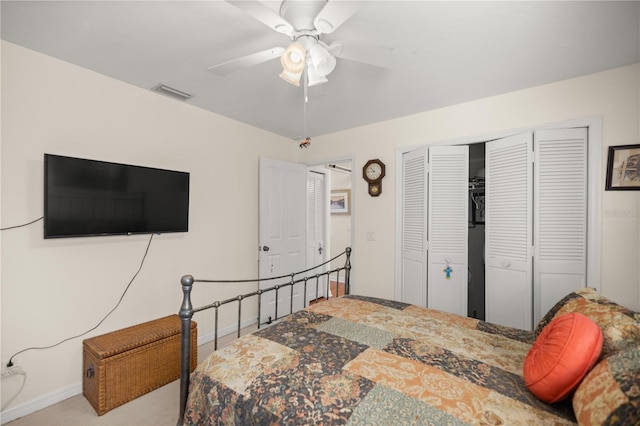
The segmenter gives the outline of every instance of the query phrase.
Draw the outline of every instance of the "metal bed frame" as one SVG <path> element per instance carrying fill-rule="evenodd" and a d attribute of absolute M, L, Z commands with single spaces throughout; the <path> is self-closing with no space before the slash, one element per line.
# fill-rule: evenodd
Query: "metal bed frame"
<path fill-rule="evenodd" d="M 335 277 L 336 281 L 340 283 L 341 273 L 344 273 L 344 294 L 350 294 L 351 248 L 347 247 L 344 252 L 321 264 L 305 270 L 281 276 L 259 279 L 235 280 L 220 280 L 196 279 L 190 275 L 185 275 L 181 279 L 183 298 L 178 315 L 181 321 L 180 401 L 180 411 L 177 425 L 182 426 L 186 408 L 190 379 L 190 363 L 191 343 L 190 334 L 192 317 L 195 313 L 210 309 L 215 309 L 214 332 L 214 350 L 218 350 L 218 309 L 222 306 L 234 302 L 238 302 L 237 331 L 237 337 L 240 337 L 241 325 L 242 301 L 254 297 L 258 296 L 258 307 L 257 324 L 258 330 L 263 325 L 272 323 L 293 313 L 293 299 L 294 285 L 304 285 L 303 307 L 307 308 L 307 286 L 310 281 L 315 282 L 316 298 L 321 296 L 318 292 L 321 277 L 326 279 L 325 298 L 330 299 L 330 290 L 331 278 Z M 195 283 L 246 283 L 278 280 L 289 279 L 287 283 L 277 284 L 268 288 L 241 295 L 225 300 L 194 308 L 191 302 L 191 292 Z M 270 317 L 267 321 L 261 323 L 262 295 L 271 292 L 275 292 L 275 318 Z M 279 292 L 289 286 L 290 307 L 287 314 L 278 317 L 278 298 Z M 320 273 L 308 274 L 342 257 L 345 257 L 344 265 L 340 267 Z"/>

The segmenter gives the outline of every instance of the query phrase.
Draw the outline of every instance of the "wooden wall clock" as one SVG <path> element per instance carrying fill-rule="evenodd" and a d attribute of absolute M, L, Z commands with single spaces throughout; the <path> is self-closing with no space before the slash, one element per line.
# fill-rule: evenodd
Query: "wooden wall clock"
<path fill-rule="evenodd" d="M 385 175 L 385 164 L 378 159 L 374 159 L 367 161 L 363 168 L 363 176 L 364 180 L 368 182 L 368 189 L 369 195 L 374 197 L 380 195 L 382 191 L 382 180 Z"/>

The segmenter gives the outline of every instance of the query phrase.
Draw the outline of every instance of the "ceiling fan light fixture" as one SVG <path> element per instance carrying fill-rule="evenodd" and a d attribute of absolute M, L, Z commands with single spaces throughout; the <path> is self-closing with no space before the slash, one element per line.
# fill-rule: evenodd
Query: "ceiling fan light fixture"
<path fill-rule="evenodd" d="M 282 72 L 279 76 L 284 80 L 288 82 L 293 85 L 298 86 L 300 85 L 300 81 L 302 74 L 302 72 L 297 73 L 293 73 L 288 71 L 284 68 Z"/>
<path fill-rule="evenodd" d="M 307 77 L 308 81 L 307 85 L 310 87 L 317 86 L 328 82 L 326 76 L 323 76 L 317 73 L 315 67 L 310 65 L 307 68 Z"/>
<path fill-rule="evenodd" d="M 332 55 L 329 52 L 325 47 L 320 44 L 317 44 L 310 48 L 309 54 L 314 67 L 316 72 L 321 76 L 325 76 L 329 74 L 335 69 L 336 63 L 336 58 Z"/>
<path fill-rule="evenodd" d="M 299 42 L 295 42 L 290 44 L 281 57 L 281 63 L 284 69 L 290 73 L 295 74 L 302 73 L 305 65 L 306 52 L 304 47 Z"/>

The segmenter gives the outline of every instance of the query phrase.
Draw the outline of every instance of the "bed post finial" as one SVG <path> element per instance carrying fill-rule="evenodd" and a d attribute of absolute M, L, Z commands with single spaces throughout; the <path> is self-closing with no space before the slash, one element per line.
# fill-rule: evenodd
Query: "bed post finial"
<path fill-rule="evenodd" d="M 190 299 L 190 295 L 194 281 L 193 275 L 184 275 L 181 280 L 183 295 L 183 300 L 178 315 L 181 321 L 181 353 L 180 376 L 180 411 L 177 425 L 182 425 L 185 412 L 189 385 L 190 365 L 191 341 L 191 321 L 193 314 L 193 307 Z"/>
<path fill-rule="evenodd" d="M 193 284 L 194 280 L 193 276 L 189 275 L 184 275 L 181 279 L 181 284 L 190 286 Z"/>

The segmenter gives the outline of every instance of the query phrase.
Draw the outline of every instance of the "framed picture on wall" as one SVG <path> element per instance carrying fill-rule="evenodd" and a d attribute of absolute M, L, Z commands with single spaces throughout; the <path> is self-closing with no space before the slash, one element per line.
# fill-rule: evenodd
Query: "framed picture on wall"
<path fill-rule="evenodd" d="M 351 189 L 345 189 L 343 190 L 331 190 L 330 210 L 331 214 L 350 214 L 350 209 Z"/>
<path fill-rule="evenodd" d="M 640 190 L 640 144 L 633 145 L 609 146 L 606 181 L 606 190 Z"/>

